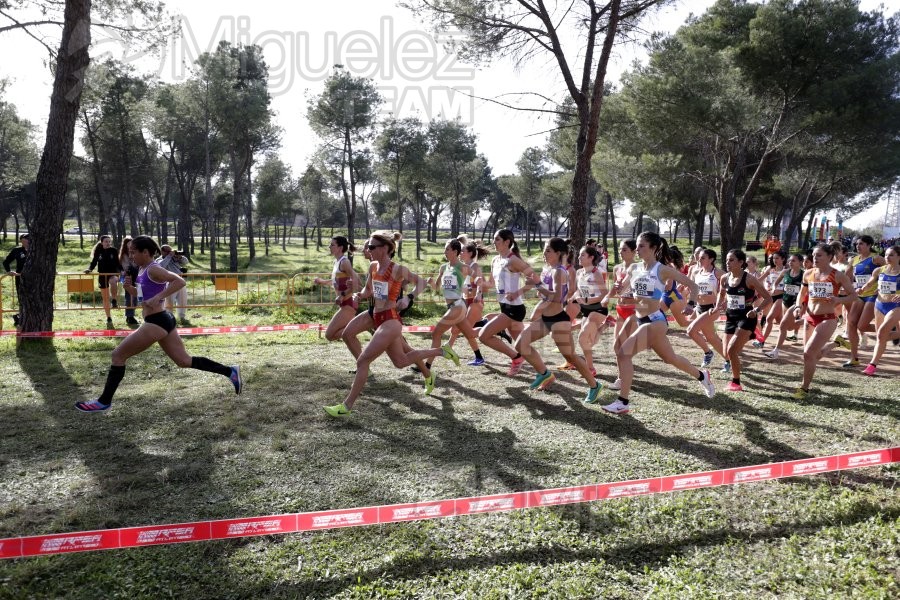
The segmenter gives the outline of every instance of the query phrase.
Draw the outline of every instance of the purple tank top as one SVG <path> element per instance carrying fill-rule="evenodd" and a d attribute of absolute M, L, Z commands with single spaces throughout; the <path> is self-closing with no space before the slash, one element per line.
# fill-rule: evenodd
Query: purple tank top
<path fill-rule="evenodd" d="M 168 283 L 163 283 L 157 282 L 151 279 L 148 273 L 149 266 L 140 270 L 137 279 L 138 296 L 137 301 L 141 302 L 145 299 L 154 297 L 165 289 Z"/>

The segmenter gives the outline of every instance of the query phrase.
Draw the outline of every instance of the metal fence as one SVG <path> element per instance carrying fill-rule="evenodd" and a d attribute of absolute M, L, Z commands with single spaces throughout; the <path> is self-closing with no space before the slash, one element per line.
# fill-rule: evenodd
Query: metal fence
<path fill-rule="evenodd" d="M 316 278 L 329 280 L 332 273 L 301 273 L 290 275 L 279 273 L 187 273 L 182 276 L 186 281 L 186 308 L 226 307 L 288 307 L 330 305 L 334 303 L 333 289 L 329 284 L 321 285 L 315 283 Z M 55 280 L 53 304 L 56 311 L 94 311 L 103 310 L 102 296 L 98 286 L 98 274 L 70 273 L 58 273 Z M 0 276 L 0 329 L 5 327 L 10 316 L 19 312 L 19 305 L 15 287 L 15 275 L 5 274 Z M 442 294 L 428 289 L 416 300 L 420 302 L 443 302 Z M 118 288 L 118 311 L 125 308 L 122 284 Z M 365 282 L 365 275 L 360 275 L 361 281 Z M 176 302 L 174 308 L 181 308 Z M 422 278 L 430 276 L 423 273 Z"/>

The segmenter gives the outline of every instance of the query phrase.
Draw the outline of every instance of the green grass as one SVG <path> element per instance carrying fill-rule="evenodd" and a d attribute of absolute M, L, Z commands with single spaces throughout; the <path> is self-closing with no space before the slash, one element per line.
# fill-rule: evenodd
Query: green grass
<path fill-rule="evenodd" d="M 529 370 L 513 380 L 502 375 L 506 362 L 488 350 L 489 368 L 474 369 L 437 362 L 438 386 L 433 397 L 423 397 L 420 377 L 380 359 L 352 418 L 338 422 L 326 418 L 320 406 L 338 401 L 349 386 L 350 355 L 340 344 L 327 344 L 315 334 L 262 334 L 188 339 L 187 350 L 229 364 L 240 363 L 246 378 L 246 392 L 237 398 L 224 378 L 175 368 L 156 347 L 131 360 L 110 415 L 80 415 L 71 403 L 96 397 L 103 384 L 114 340 L 59 340 L 18 346 L 9 338 L 0 339 L 0 537 L 408 502 L 611 481 L 811 457 L 895 445 L 900 436 L 900 394 L 896 352 L 892 346 L 879 379 L 840 370 L 832 359 L 817 372 L 812 399 L 800 405 L 789 397 L 799 377 L 796 344 L 778 368 L 749 351 L 744 394 L 723 394 L 707 400 L 696 383 L 648 355 L 640 355 L 632 415 L 618 418 L 581 403 L 586 384 L 565 372 L 547 393 L 528 392 Z M 842 597 L 893 598 L 900 592 L 900 467 L 894 466 L 565 507 L 324 532 L 59 556 L 0 562 L 0 598 L 157 598 L 161 596 L 207 598 L 353 598 Z M 222 312 L 220 323 L 280 322 L 278 313 L 252 316 Z M 597 368 L 606 380 L 613 373 L 607 334 L 597 346 Z M 673 331 L 675 349 L 699 362 L 701 352 Z M 551 365 L 560 358 L 544 344 L 540 349 Z M 409 336 L 414 346 L 426 347 L 426 338 Z"/>

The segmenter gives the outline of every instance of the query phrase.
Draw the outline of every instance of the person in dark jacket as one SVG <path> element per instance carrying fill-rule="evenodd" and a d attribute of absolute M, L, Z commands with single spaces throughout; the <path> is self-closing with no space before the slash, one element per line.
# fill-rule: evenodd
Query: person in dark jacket
<path fill-rule="evenodd" d="M 3 263 L 3 268 L 6 273 L 14 276 L 18 303 L 21 311 L 21 279 L 20 275 L 24 266 L 25 260 L 29 251 L 30 239 L 30 235 L 26 233 L 20 236 L 20 245 L 11 250 Z M 18 327 L 20 320 L 20 314 L 13 314 L 14 325 Z M 11 269 L 14 261 L 16 269 Z"/>
<path fill-rule="evenodd" d="M 119 250 L 112 245 L 110 236 L 104 234 L 92 252 L 92 260 L 89 267 L 84 273 L 91 273 L 96 266 L 99 272 L 98 281 L 103 301 L 103 307 L 107 317 L 107 326 L 112 327 L 111 308 L 117 308 L 117 285 L 122 270 L 119 260 Z"/>

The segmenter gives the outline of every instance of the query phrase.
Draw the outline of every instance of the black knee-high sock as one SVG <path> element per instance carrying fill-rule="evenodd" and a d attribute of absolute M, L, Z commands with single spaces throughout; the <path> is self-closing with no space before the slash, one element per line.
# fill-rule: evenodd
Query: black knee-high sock
<path fill-rule="evenodd" d="M 120 366 L 112 365 L 109 369 L 104 389 L 101 395 L 98 399 L 99 402 L 105 405 L 111 404 L 112 399 L 120 383 L 124 377 L 126 369 L 124 365 Z"/>
<path fill-rule="evenodd" d="M 192 357 L 192 362 L 190 368 L 215 373 L 229 377 L 231 376 L 232 368 L 211 360 L 204 357 Z"/>
<path fill-rule="evenodd" d="M 476 349 L 475 351 L 474 349 L 474 354 L 475 358 L 479 359 L 483 359 L 483 357 L 480 351 L 480 349 Z"/>

